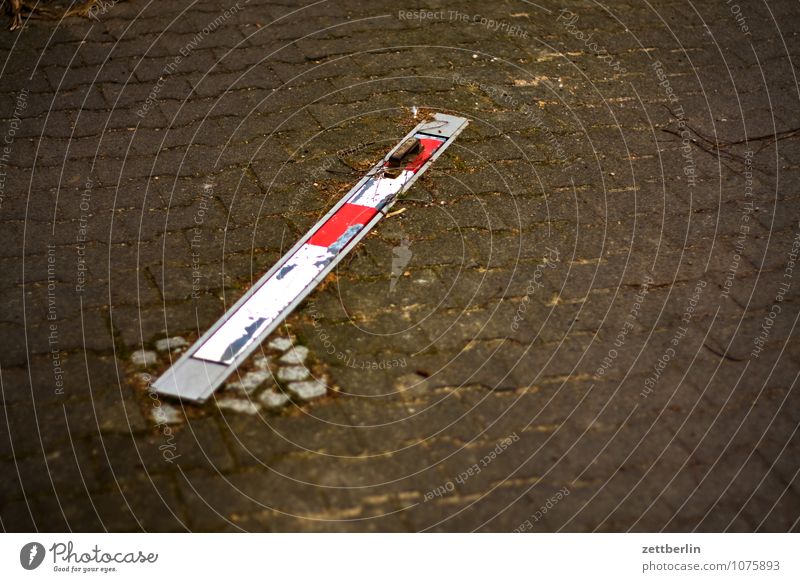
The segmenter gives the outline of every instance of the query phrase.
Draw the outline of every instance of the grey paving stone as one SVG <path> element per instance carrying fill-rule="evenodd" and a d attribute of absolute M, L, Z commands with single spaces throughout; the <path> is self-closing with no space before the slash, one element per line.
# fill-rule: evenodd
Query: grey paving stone
<path fill-rule="evenodd" d="M 268 344 L 268 346 L 273 349 L 281 351 L 285 351 L 292 347 L 293 343 L 291 339 L 283 337 L 278 337 L 271 340 Z"/>
<path fill-rule="evenodd" d="M 175 336 L 177 337 L 165 338 L 156 341 L 155 346 L 156 350 L 163 353 L 171 351 L 175 351 L 189 346 L 189 342 L 180 336 Z"/>
<path fill-rule="evenodd" d="M 185 417 L 179 408 L 162 402 L 159 407 L 153 408 L 151 413 L 152 421 L 156 424 L 180 424 L 185 421 Z"/>
<path fill-rule="evenodd" d="M 248 372 L 238 379 L 226 383 L 226 389 L 230 391 L 246 394 L 251 394 L 257 390 L 264 383 L 271 379 L 271 375 L 269 371 L 259 370 Z"/>
<path fill-rule="evenodd" d="M 259 408 L 257 404 L 250 400 L 226 398 L 217 401 L 217 407 L 224 411 L 229 411 L 241 414 L 252 415 L 258 414 Z"/>
<path fill-rule="evenodd" d="M 309 375 L 308 369 L 303 366 L 284 366 L 279 368 L 277 375 L 278 380 L 284 382 L 288 382 L 305 380 Z"/>
<path fill-rule="evenodd" d="M 304 363 L 310 351 L 304 346 L 299 346 L 295 345 L 288 350 L 279 360 L 281 363 L 286 364 L 298 365 Z"/>
<path fill-rule="evenodd" d="M 149 367 L 154 365 L 157 363 L 158 359 L 156 352 L 145 350 L 137 350 L 132 354 L 130 359 L 133 364 L 139 367 Z"/>
<path fill-rule="evenodd" d="M 284 393 L 272 389 L 268 389 L 261 393 L 258 398 L 259 400 L 266 409 L 278 409 L 283 407 L 290 401 L 290 397 Z"/>
<path fill-rule="evenodd" d="M 259 370 L 264 371 L 268 371 L 270 368 L 271 357 L 264 355 L 260 354 L 253 359 L 253 365 Z"/>
<path fill-rule="evenodd" d="M 324 382 L 316 380 L 311 381 L 295 382 L 290 382 L 288 385 L 288 389 L 293 396 L 298 399 L 303 401 L 307 401 L 318 398 L 325 395 L 327 392 L 327 388 Z"/>

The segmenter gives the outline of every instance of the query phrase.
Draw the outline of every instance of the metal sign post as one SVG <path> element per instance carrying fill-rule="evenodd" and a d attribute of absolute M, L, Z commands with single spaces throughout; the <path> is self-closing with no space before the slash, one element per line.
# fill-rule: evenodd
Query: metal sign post
<path fill-rule="evenodd" d="M 407 190 L 453 141 L 469 122 L 464 118 L 438 113 L 431 120 L 420 123 L 380 162 L 373 167 L 331 210 L 246 293 L 170 368 L 153 385 L 159 394 L 200 402 L 208 398 L 225 380 L 373 227 L 385 215 L 401 193 Z"/>

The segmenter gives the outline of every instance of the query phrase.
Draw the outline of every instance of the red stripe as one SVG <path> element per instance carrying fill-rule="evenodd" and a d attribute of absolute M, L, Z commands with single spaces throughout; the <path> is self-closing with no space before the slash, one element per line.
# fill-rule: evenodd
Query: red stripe
<path fill-rule="evenodd" d="M 328 247 L 338 240 L 350 226 L 357 224 L 365 225 L 374 217 L 377 212 L 376 208 L 360 205 L 346 203 L 312 235 L 307 244 Z M 416 173 L 420 168 L 445 141 L 434 138 L 419 138 L 423 149 L 404 169 Z"/>
<path fill-rule="evenodd" d="M 442 140 L 434 138 L 418 138 L 421 143 L 423 149 L 410 164 L 407 165 L 405 169 L 416 173 L 419 169 L 444 142 Z"/>
<path fill-rule="evenodd" d="M 325 247 L 328 247 L 339 239 L 350 226 L 357 224 L 365 225 L 377 214 L 377 210 L 371 207 L 354 204 L 346 203 L 317 230 L 308 241 L 309 244 Z"/>

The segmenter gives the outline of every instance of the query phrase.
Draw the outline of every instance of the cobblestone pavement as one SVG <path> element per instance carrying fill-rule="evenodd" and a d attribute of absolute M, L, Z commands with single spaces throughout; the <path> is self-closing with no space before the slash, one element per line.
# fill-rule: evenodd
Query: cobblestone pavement
<path fill-rule="evenodd" d="M 4 530 L 513 531 L 783 531 L 799 529 L 798 291 L 800 122 L 798 3 L 701 2 L 449 1 L 402 2 L 217 0 L 97 2 L 88 17 L 26 20 L 21 30 L 0 33 L 0 188 L 2 315 L 0 450 L 0 517 Z M 158 399 L 147 386 L 411 127 L 431 110 L 468 116 L 470 127 L 382 222 L 209 403 L 200 406 Z"/>

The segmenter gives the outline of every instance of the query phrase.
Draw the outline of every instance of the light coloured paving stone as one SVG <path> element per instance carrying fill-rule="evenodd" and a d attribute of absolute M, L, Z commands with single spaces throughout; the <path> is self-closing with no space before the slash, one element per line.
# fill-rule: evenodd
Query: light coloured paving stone
<path fill-rule="evenodd" d="M 178 349 L 187 347 L 189 344 L 185 339 L 179 336 L 175 336 L 177 337 L 165 338 L 156 341 L 155 346 L 157 351 L 162 353 L 176 350 Z"/>
<path fill-rule="evenodd" d="M 309 375 L 308 370 L 303 366 L 287 366 L 279 368 L 277 375 L 279 381 L 289 382 L 305 380 Z"/>
<path fill-rule="evenodd" d="M 132 354 L 130 359 L 133 364 L 137 366 L 144 367 L 155 365 L 157 363 L 158 359 L 157 353 L 149 350 L 138 350 Z"/>
<path fill-rule="evenodd" d="M 226 389 L 236 392 L 247 394 L 251 394 L 260 386 L 265 382 L 270 379 L 270 374 L 268 371 L 260 370 L 248 372 L 239 379 L 226 383 Z"/>
<path fill-rule="evenodd" d="M 324 396 L 327 392 L 327 388 L 324 382 L 316 380 L 311 381 L 297 382 L 289 382 L 288 389 L 294 397 L 300 400 L 307 401 Z"/>
<path fill-rule="evenodd" d="M 270 341 L 268 345 L 270 348 L 281 351 L 285 351 L 289 349 L 293 344 L 292 340 L 288 338 L 279 337 Z"/>
<path fill-rule="evenodd" d="M 266 409 L 277 409 L 283 407 L 289 402 L 290 398 L 287 394 L 270 389 L 265 391 L 260 395 L 259 400 Z"/>
<path fill-rule="evenodd" d="M 181 410 L 169 404 L 161 403 L 161 405 L 157 407 L 153 407 L 151 415 L 156 424 L 182 424 L 184 421 L 184 417 Z"/>
<path fill-rule="evenodd" d="M 292 346 L 280 359 L 280 363 L 291 364 L 303 364 L 308 355 L 309 349 L 303 346 Z"/>
<path fill-rule="evenodd" d="M 238 399 L 226 399 L 224 400 L 220 400 L 216 403 L 220 409 L 244 414 L 255 415 L 260 411 L 258 405 L 250 400 Z"/>
<path fill-rule="evenodd" d="M 253 363 L 256 369 L 263 371 L 268 371 L 271 359 L 270 357 L 262 354 L 254 358 Z"/>

